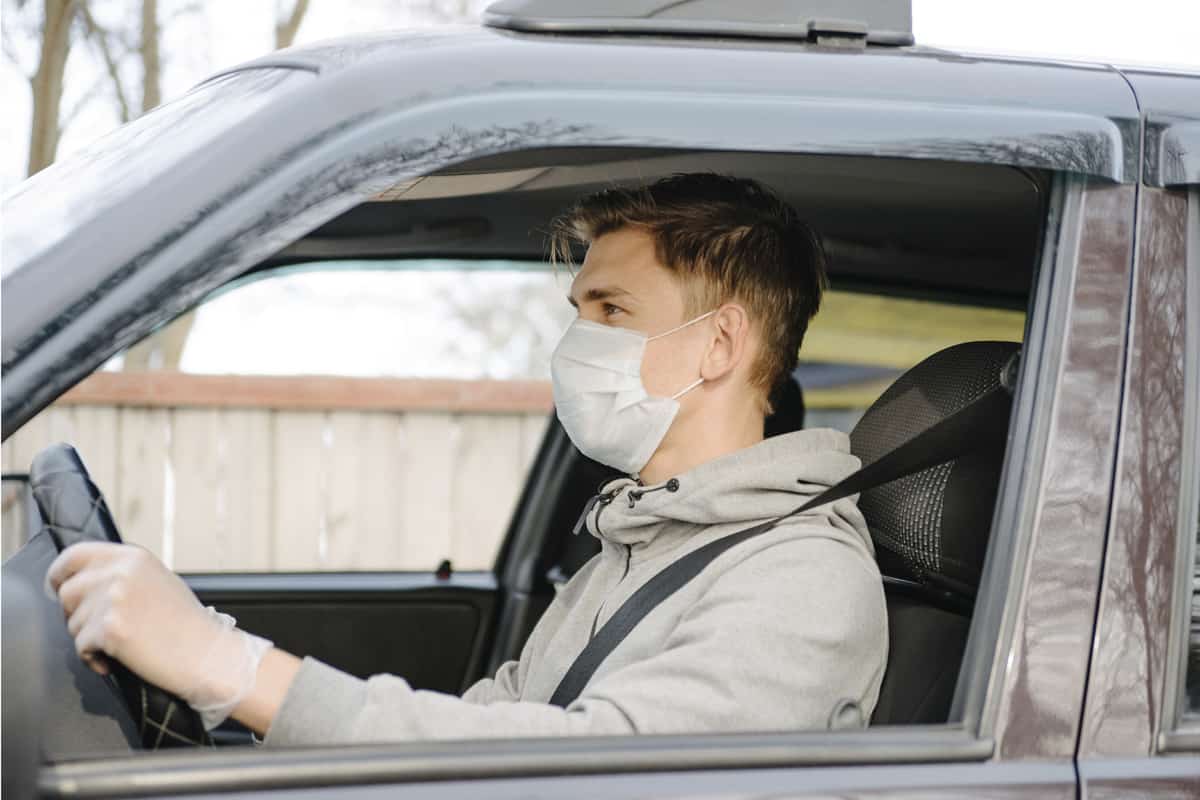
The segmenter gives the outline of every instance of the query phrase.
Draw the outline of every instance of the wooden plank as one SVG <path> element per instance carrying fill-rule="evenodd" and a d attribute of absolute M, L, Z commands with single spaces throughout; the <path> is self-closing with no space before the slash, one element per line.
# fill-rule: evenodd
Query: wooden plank
<path fill-rule="evenodd" d="M 25 507 L 26 483 L 22 481 L 4 481 L 0 493 L 0 558 L 6 559 L 18 550 L 26 541 L 27 522 L 24 511 Z"/>
<path fill-rule="evenodd" d="M 400 486 L 403 479 L 400 417 L 394 414 L 362 413 L 340 411 L 329 414 L 329 424 L 332 431 L 326 516 L 326 569 L 385 571 L 400 569 L 404 564 L 402 521 L 402 494 Z"/>
<path fill-rule="evenodd" d="M 184 573 L 233 571 L 260 572 L 269 569 L 271 561 L 270 428 L 272 423 L 270 412 L 233 412 L 215 409 L 187 409 L 174 412 L 171 442 L 171 461 L 174 472 L 174 569 Z"/>
<path fill-rule="evenodd" d="M 356 412 L 338 411 L 329 414 L 330 448 L 328 455 L 329 475 L 324 513 L 325 518 L 324 537 L 325 557 L 322 566 L 335 570 L 351 570 L 359 567 L 359 523 L 366 515 L 363 508 L 364 494 L 359 483 L 364 474 L 357 450 L 365 445 L 365 416 Z"/>
<path fill-rule="evenodd" d="M 118 467 L 120 443 L 120 421 L 117 409 L 110 407 L 77 407 L 68 410 L 73 418 L 73 429 L 71 433 L 71 443 L 79 453 L 93 481 L 110 503 L 118 495 L 120 474 Z"/>
<path fill-rule="evenodd" d="M 42 444 L 42 448 L 52 444 L 65 443 L 73 445 L 77 445 L 76 422 L 72 409 L 62 404 L 54 404 L 41 413 L 47 416 L 46 437 Z"/>
<path fill-rule="evenodd" d="M 180 409 L 173 413 L 170 446 L 170 457 L 174 475 L 173 568 L 182 573 L 217 571 L 230 568 L 231 533 L 227 523 L 224 475 L 228 443 L 222 432 L 219 411 L 212 409 Z"/>
<path fill-rule="evenodd" d="M 401 487 L 403 501 L 401 523 L 402 539 L 400 568 L 415 571 L 434 571 L 442 559 L 450 556 L 453 525 L 451 507 L 455 465 L 454 460 L 459 433 L 457 420 L 448 414 L 422 413 L 404 414 L 401 455 L 403 476 Z"/>
<path fill-rule="evenodd" d="M 115 496 L 109 496 L 110 508 L 125 541 L 141 545 L 160 557 L 164 556 L 164 542 L 166 518 L 166 479 L 170 418 L 170 412 L 165 410 L 124 408 L 118 410 L 121 445 L 118 452 L 117 471 L 119 475 Z"/>
<path fill-rule="evenodd" d="M 450 556 L 456 569 L 463 570 L 487 569 L 491 567 L 521 487 L 524 473 L 521 462 L 523 457 L 522 420 L 516 415 L 491 417 L 465 416 L 459 418 L 459 434 L 454 454 L 451 506 L 452 512 L 452 529 Z"/>
<path fill-rule="evenodd" d="M 27 473 L 34 456 L 51 442 L 52 433 L 51 424 L 53 414 L 50 408 L 35 416 L 11 436 L 4 446 L 9 449 L 9 456 L 12 470 L 17 473 Z"/>
<path fill-rule="evenodd" d="M 322 568 L 325 535 L 326 471 L 326 413 L 288 412 L 274 414 L 272 471 L 275 476 L 272 497 L 272 516 L 274 520 L 271 567 L 273 571 L 314 571 Z"/>
<path fill-rule="evenodd" d="M 200 375 L 158 371 L 139 372 L 96 372 L 71 389 L 58 402 L 64 405 L 111 405 L 178 408 L 186 407 L 265 408 L 284 410 L 314 410 L 412 411 L 502 413 L 548 410 L 552 405 L 551 385 L 545 381 L 406 379 L 329 376 Z"/>
<path fill-rule="evenodd" d="M 225 526 L 229 536 L 227 561 L 230 569 L 251 572 L 269 571 L 271 567 L 273 534 L 272 505 L 274 480 L 273 467 L 273 413 L 265 410 L 227 410 L 221 412 L 224 439 L 227 444 L 226 457 L 223 465 Z"/>

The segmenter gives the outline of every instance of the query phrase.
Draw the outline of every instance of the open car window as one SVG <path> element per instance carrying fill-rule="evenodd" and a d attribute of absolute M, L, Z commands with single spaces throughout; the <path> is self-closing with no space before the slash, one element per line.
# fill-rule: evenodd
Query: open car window
<path fill-rule="evenodd" d="M 456 571 L 490 569 L 551 408 L 548 361 L 554 342 L 572 316 L 561 278 L 536 263 L 433 259 L 401 262 L 318 262 L 254 275 L 221 290 L 197 308 L 122 353 L 5 444 L 18 464 L 51 441 L 73 440 L 108 498 L 125 539 L 146 546 L 180 572 L 435 571 L 444 560 Z"/>
<path fill-rule="evenodd" d="M 112 506 L 125 539 L 144 545 L 181 572 L 433 571 L 445 560 L 457 571 L 491 569 L 552 409 L 548 358 L 574 313 L 565 300 L 571 276 L 539 262 L 449 259 L 373 261 L 321 261 L 256 273 L 219 290 L 201 305 L 120 354 L 20 431 L 4 448 L 15 468 L 54 440 L 74 440 Z M 804 394 L 807 426 L 850 430 L 866 408 L 905 370 L 945 346 L 978 339 L 1021 340 L 1024 312 L 833 289 L 809 330 L 795 377 Z"/>

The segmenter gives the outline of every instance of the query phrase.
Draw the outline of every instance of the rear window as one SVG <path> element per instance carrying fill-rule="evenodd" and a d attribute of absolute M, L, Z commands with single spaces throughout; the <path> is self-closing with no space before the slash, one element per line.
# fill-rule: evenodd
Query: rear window
<path fill-rule="evenodd" d="M 240 71 L 207 81 L 188 93 L 119 128 L 71 156 L 48 167 L 16 187 L 4 200 L 5 221 L 2 237 L 4 259 L 2 273 L 5 277 L 46 252 L 82 223 L 143 188 L 159 176 L 200 151 L 225 130 L 243 120 L 288 89 L 315 78 L 313 73 L 300 70 L 265 68 Z"/>

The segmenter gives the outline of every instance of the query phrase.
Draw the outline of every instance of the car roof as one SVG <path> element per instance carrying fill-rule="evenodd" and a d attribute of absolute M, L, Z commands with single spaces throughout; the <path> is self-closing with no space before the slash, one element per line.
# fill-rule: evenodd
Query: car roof
<path fill-rule="evenodd" d="M 1168 66 L 1126 65 L 1105 61 L 1039 56 L 975 52 L 970 50 L 920 45 L 871 45 L 855 49 L 824 46 L 797 40 L 709 35 L 671 35 L 654 31 L 639 34 L 622 31 L 610 33 L 507 30 L 475 25 L 447 25 L 432 29 L 384 31 L 325 40 L 277 51 L 211 76 L 209 80 L 231 72 L 264 67 L 300 68 L 327 75 L 347 69 L 407 65 L 414 51 L 427 51 L 431 54 L 463 44 L 495 44 L 500 40 L 533 54 L 539 48 L 608 46 L 621 49 L 621 57 L 640 58 L 631 48 L 641 49 L 649 60 L 659 48 L 674 48 L 679 54 L 720 51 L 786 52 L 794 56 L 875 56 L 881 59 L 867 62 L 882 72 L 896 60 L 937 62 L 940 75 L 946 77 L 977 64 L 1005 65 L 1038 69 L 1039 79 L 1049 82 L 1044 86 L 1027 87 L 1036 106 L 1041 96 L 1073 86 L 1076 79 L 1068 73 L 1083 71 L 1146 77 L 1167 77 L 1191 81 L 1200 79 L 1200 71 Z M 986 81 L 973 86 L 975 99 L 980 102 L 1007 96 L 1001 81 Z M 853 77 L 834 70 L 826 75 L 830 91 L 852 89 Z M 1090 106 L 1082 96 L 1069 106 L 1103 110 L 1103 99 Z M 508 57 L 499 60 L 479 59 L 491 68 L 505 69 Z M 540 78 L 549 82 L 566 79 L 568 74 L 551 73 Z M 1200 114 L 1200 100 L 1190 102 L 1191 112 Z M 946 82 L 946 95 L 954 94 L 955 81 Z"/>
<path fill-rule="evenodd" d="M 333 106 L 313 103 L 311 114 L 327 119 L 332 112 L 348 120 L 444 92 L 444 77 L 454 76 L 461 96 L 522 86 L 539 90 L 579 87 L 645 91 L 651 88 L 683 92 L 727 89 L 732 97 L 752 88 L 755 92 L 802 98 L 836 98 L 841 102 L 927 104 L 931 110 L 975 108 L 990 114 L 1059 115 L 1059 122 L 1078 114 L 1079 127 L 1067 129 L 1114 149 L 1110 164 L 1071 164 L 1072 156 L 1057 153 L 1046 163 L 1023 165 L 1087 172 L 1123 182 L 1137 180 L 1141 91 L 1171 99 L 1157 111 L 1176 119 L 1200 119 L 1200 74 L 1178 70 L 1116 67 L 1105 63 L 1014 56 L 984 55 L 913 45 L 846 48 L 793 40 L 730 36 L 571 32 L 528 32 L 480 26 L 445 26 L 441 28 L 357 35 L 278 51 L 213 76 L 212 81 L 233 72 L 272 67 L 305 70 L 321 77 L 335 76 L 358 87 Z M 1168 81 L 1181 87 L 1171 93 L 1155 89 Z"/>

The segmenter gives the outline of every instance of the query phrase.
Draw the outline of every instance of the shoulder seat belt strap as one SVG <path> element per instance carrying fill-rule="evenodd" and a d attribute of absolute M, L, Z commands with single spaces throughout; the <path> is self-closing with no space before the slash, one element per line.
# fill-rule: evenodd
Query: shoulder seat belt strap
<path fill-rule="evenodd" d="M 549 704 L 565 708 L 578 697 L 598 667 L 648 613 L 698 574 L 713 560 L 730 548 L 772 529 L 784 520 L 812 509 L 954 459 L 979 446 L 981 442 L 1004 438 L 1007 433 L 1010 400 L 1008 390 L 999 385 L 977 399 L 788 513 L 713 541 L 690 552 L 661 570 L 631 595 L 586 645 L 561 680 L 550 700 Z"/>

